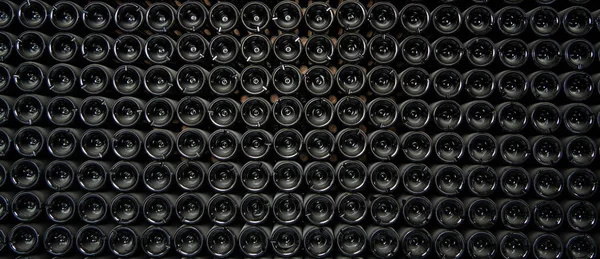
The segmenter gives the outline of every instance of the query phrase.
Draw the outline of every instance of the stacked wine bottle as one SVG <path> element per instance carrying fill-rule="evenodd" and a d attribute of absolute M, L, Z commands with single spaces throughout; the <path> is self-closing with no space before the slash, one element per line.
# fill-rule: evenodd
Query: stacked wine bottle
<path fill-rule="evenodd" d="M 0 0 L 0 258 L 165 257 L 254 257 L 481 258 L 595 258 L 600 251 L 598 186 L 600 130 L 600 72 L 594 70 L 600 63 L 600 2 L 589 0 L 413 0 L 388 1 L 343 0 L 112 1 Z"/>

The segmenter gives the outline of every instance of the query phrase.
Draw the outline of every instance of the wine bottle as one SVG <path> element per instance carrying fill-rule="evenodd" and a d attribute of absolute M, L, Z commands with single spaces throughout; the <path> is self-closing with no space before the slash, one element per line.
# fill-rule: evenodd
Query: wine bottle
<path fill-rule="evenodd" d="M 442 162 L 449 163 L 455 163 L 459 161 L 463 157 L 465 149 L 465 145 L 464 141 L 461 136 L 455 133 L 451 132 L 443 132 L 445 133 L 440 133 L 432 137 L 432 142 L 434 146 L 434 150 L 437 156 Z"/>
<path fill-rule="evenodd" d="M 445 228 L 449 228 L 453 229 L 459 227 L 464 221 L 466 217 L 466 209 L 462 201 L 457 198 L 441 197 L 436 197 L 432 199 L 432 202 L 435 218 L 437 222 L 441 227 Z"/>
<path fill-rule="evenodd" d="M 43 78 L 49 75 L 48 72 L 48 67 L 42 64 L 34 62 L 24 62 L 17 66 L 12 77 L 14 83 L 19 90 L 26 92 L 36 92 L 40 90 L 44 81 L 43 82 Z"/>
<path fill-rule="evenodd" d="M 56 192 L 49 196 L 44 205 L 44 209 L 47 217 L 53 222 L 58 223 L 66 223 L 69 221 L 74 219 L 77 209 L 78 202 L 82 195 L 82 192 Z"/>
<path fill-rule="evenodd" d="M 231 225 L 236 219 L 238 215 L 240 209 L 241 199 L 239 196 L 230 194 L 214 194 L 210 199 L 207 205 L 208 217 L 210 221 L 214 224 L 221 226 Z"/>
<path fill-rule="evenodd" d="M 461 168 L 455 165 L 435 165 L 431 167 L 433 180 L 436 188 L 441 194 L 448 196 L 453 196 L 458 194 L 462 191 L 464 184 L 465 176 Z"/>
<path fill-rule="evenodd" d="M 501 64 L 510 69 L 516 69 L 524 66 L 529 58 L 530 54 L 529 49 L 526 42 L 520 39 L 516 38 L 509 38 L 496 43 L 496 47 L 498 51 L 499 60 L 501 61 Z"/>
<path fill-rule="evenodd" d="M 129 160 L 137 157 L 142 149 L 142 147 L 146 133 L 138 130 L 130 129 L 121 129 L 114 134 L 111 141 L 112 145 L 112 149 L 116 156 L 122 159 Z"/>
<path fill-rule="evenodd" d="M 489 7 L 482 5 L 477 4 L 472 6 L 471 6 L 461 13 L 464 18 L 465 28 L 466 26 L 467 30 L 476 35 L 485 35 L 491 32 L 493 28 L 496 21 L 496 18 L 493 12 Z"/>
<path fill-rule="evenodd" d="M 241 168 L 240 175 L 241 184 L 247 191 L 257 193 L 263 191 L 268 187 L 272 173 L 272 165 L 263 161 L 249 161 Z"/>
<path fill-rule="evenodd" d="M 86 28 L 92 31 L 102 31 L 106 29 L 111 26 L 111 22 L 115 13 L 115 9 L 108 4 L 100 1 L 91 1 L 83 7 L 81 18 L 82 22 Z"/>
<path fill-rule="evenodd" d="M 141 31 L 145 16 L 146 12 L 145 8 L 138 4 L 133 2 L 120 4 L 114 13 L 114 21 L 116 25 L 121 31 L 128 32 L 132 32 Z"/>
<path fill-rule="evenodd" d="M 383 96 L 391 94 L 397 87 L 399 81 L 397 72 L 392 68 L 388 66 L 378 66 L 371 69 L 367 74 L 367 83 L 370 89 L 374 94 Z"/>
<path fill-rule="evenodd" d="M 213 37 L 209 44 L 209 53 L 213 61 L 219 64 L 228 64 L 236 59 L 240 50 L 240 42 L 234 37 L 230 35 L 224 34 L 220 34 L 214 37 Z"/>
<path fill-rule="evenodd" d="M 240 11 L 236 6 L 231 3 L 225 2 L 219 2 L 219 3 L 212 5 L 209 11 L 208 15 L 209 19 L 208 20 L 210 24 L 218 33 L 222 33 L 229 32 L 235 29 L 240 19 Z"/>
<path fill-rule="evenodd" d="M 386 32 L 392 30 L 397 23 L 399 18 L 398 10 L 393 4 L 385 2 L 377 2 L 372 4 L 368 10 L 367 19 L 369 23 L 373 29 L 379 32 Z"/>
<path fill-rule="evenodd" d="M 298 156 L 303 144 L 303 138 L 301 133 L 294 129 L 290 129 L 284 128 L 275 133 L 273 138 L 274 150 L 276 154 L 283 158 L 289 159 Z"/>
<path fill-rule="evenodd" d="M 489 166 L 483 165 L 469 165 L 463 167 L 463 170 L 466 174 L 467 185 L 469 189 L 475 196 L 484 197 L 492 195 L 495 191 L 497 187 L 498 183 L 498 176 L 495 170 Z"/>
<path fill-rule="evenodd" d="M 435 60 L 441 65 L 446 66 L 452 66 L 457 64 L 461 61 L 463 57 L 465 52 L 465 48 L 462 42 L 458 38 L 451 36 L 442 36 L 436 40 L 431 44 Z"/>
<path fill-rule="evenodd" d="M 464 43 L 465 48 L 466 52 L 465 53 L 470 63 L 478 67 L 483 67 L 488 65 L 492 63 L 496 57 L 497 53 L 496 47 L 492 41 L 488 38 L 482 37 L 477 37 L 471 39 Z"/>
<path fill-rule="evenodd" d="M 143 54 L 145 42 L 147 42 L 143 38 L 137 35 L 133 34 L 124 34 L 116 38 L 113 48 L 115 58 L 121 63 L 129 64 L 137 62 Z"/>
<path fill-rule="evenodd" d="M 432 114 L 431 116 L 436 126 L 440 129 L 446 131 L 451 131 L 457 128 L 461 124 L 464 112 L 462 107 L 456 102 L 452 100 L 443 100 L 431 104 L 430 109 Z"/>
<path fill-rule="evenodd" d="M 207 194 L 203 193 L 192 193 L 188 192 L 182 194 L 177 198 L 175 206 L 175 213 L 180 222 L 184 224 L 196 224 L 200 222 L 205 216 L 207 210 L 207 206 L 211 197 Z"/>
<path fill-rule="evenodd" d="M 304 173 L 302 165 L 294 161 L 283 160 L 278 162 L 274 165 L 273 170 L 272 181 L 279 191 L 286 192 L 290 192 L 295 190 L 299 188 L 303 181 L 304 177 L 303 175 Z"/>
<path fill-rule="evenodd" d="M 424 132 L 418 131 L 412 131 L 404 134 L 400 136 L 401 148 L 405 156 L 409 161 L 414 162 L 418 162 L 423 161 L 430 157 L 432 149 L 432 140 L 430 136 Z"/>
<path fill-rule="evenodd" d="M 400 148 L 400 139 L 396 133 L 389 130 L 377 130 L 368 134 L 368 144 L 370 148 L 370 152 L 373 156 L 379 160 L 391 160 L 399 154 Z"/>
<path fill-rule="evenodd" d="M 465 248 L 465 241 L 463 235 L 459 232 L 455 230 L 435 229 L 431 234 L 433 242 L 433 249 L 436 255 L 441 258 L 455 258 L 460 257 L 464 254 Z"/>
<path fill-rule="evenodd" d="M 488 229 L 494 226 L 497 222 L 500 208 L 496 204 L 495 202 L 490 199 L 486 198 L 481 198 L 472 197 L 463 199 L 464 207 L 468 209 L 466 214 L 470 225 L 477 229 Z"/>
<path fill-rule="evenodd" d="M 552 231 L 558 230 L 564 221 L 564 212 L 562 206 L 558 202 L 554 201 L 535 200 L 531 201 L 530 199 L 529 204 L 533 209 L 532 214 L 533 222 L 539 230 Z"/>
<path fill-rule="evenodd" d="M 144 195 L 137 193 L 120 193 L 113 198 L 110 204 L 110 214 L 112 219 L 116 222 L 121 225 L 129 225 L 135 223 L 140 217 L 142 211 L 143 203 L 145 198 Z"/>
<path fill-rule="evenodd" d="M 303 213 L 303 198 L 301 195 L 294 193 L 278 193 L 274 196 L 272 208 L 274 217 L 276 221 L 280 224 L 292 225 L 298 222 Z"/>
<path fill-rule="evenodd" d="M 399 236 L 402 237 L 401 244 L 402 250 L 404 254 L 408 255 L 407 258 L 414 259 L 427 257 L 430 253 L 433 245 L 432 237 L 428 231 L 422 228 L 417 228 L 403 227 L 397 231 Z"/>
<path fill-rule="evenodd" d="M 432 20 L 433 25 L 437 32 L 444 34 L 452 34 L 458 31 L 458 29 L 462 26 L 463 18 L 461 11 L 455 6 L 447 4 L 443 4 L 438 6 L 431 12 Z"/>
<path fill-rule="evenodd" d="M 366 230 L 368 238 L 368 241 L 370 252 L 377 257 L 382 258 L 393 258 L 399 253 L 400 247 L 400 242 L 401 238 L 395 230 L 391 228 L 387 228 L 374 226 L 368 226 Z"/>
<path fill-rule="evenodd" d="M 344 190 L 352 192 L 353 191 L 357 191 L 363 189 L 366 184 L 367 180 L 367 167 L 363 163 L 359 161 L 350 160 L 346 160 L 338 163 L 336 167 L 336 176 L 338 183 Z"/>
<path fill-rule="evenodd" d="M 472 230 L 466 230 L 463 234 L 466 240 L 466 250 L 468 255 L 472 258 L 476 258 L 480 259 L 484 258 L 495 257 L 498 250 L 498 242 L 496 238 L 493 234 L 488 231 Z"/>
<path fill-rule="evenodd" d="M 567 160 L 572 165 L 581 167 L 588 166 L 594 161 L 597 156 L 598 148 L 595 142 L 590 138 L 586 136 L 572 136 L 561 139 L 564 149 L 565 156 Z"/>
<path fill-rule="evenodd" d="M 16 20 L 17 14 L 19 7 L 16 3 L 6 1 L 1 3 L 0 4 L 0 13 L 2 14 L 0 20 L 0 29 L 5 29 L 12 25 L 15 20 Z"/>
<path fill-rule="evenodd" d="M 173 194 L 161 194 L 155 193 L 146 197 L 143 202 L 142 209 L 142 214 L 149 223 L 153 225 L 164 225 L 168 224 L 173 217 L 174 212 L 176 203 L 177 196 Z"/>
<path fill-rule="evenodd" d="M 365 103 L 360 97 L 354 96 L 345 96 L 336 102 L 335 107 L 335 112 L 339 121 L 344 125 L 348 127 L 358 126 L 366 117 L 366 110 L 367 108 Z"/>
<path fill-rule="evenodd" d="M 79 108 L 79 116 L 85 125 L 93 127 L 102 125 L 106 123 L 110 114 L 114 103 L 114 99 L 110 99 L 102 96 L 91 96 L 83 99 Z"/>
<path fill-rule="evenodd" d="M 400 18 L 400 22 L 403 30 L 411 34 L 420 34 L 429 26 L 430 22 L 430 12 L 425 5 L 418 3 L 409 3 L 402 8 L 398 14 Z"/>
<path fill-rule="evenodd" d="M 242 120 L 247 126 L 254 128 L 259 128 L 264 125 L 268 123 L 271 113 L 271 105 L 265 98 L 259 97 L 250 97 L 241 104 L 240 109 Z"/>
<path fill-rule="evenodd" d="M 208 112 L 209 118 L 214 125 L 220 128 L 225 128 L 230 127 L 236 123 L 241 108 L 239 103 L 231 98 L 224 97 L 220 97 L 215 99 L 209 104 L 207 112 Z"/>
<path fill-rule="evenodd" d="M 207 50 L 209 46 L 209 42 L 205 38 L 205 37 L 198 33 L 186 33 L 181 35 L 177 41 L 177 48 L 176 50 L 180 58 L 185 61 L 191 63 L 200 61 L 204 59 L 207 54 Z"/>
<path fill-rule="evenodd" d="M 495 77 L 489 70 L 483 69 L 473 69 L 463 73 L 463 80 L 464 78 L 463 86 L 466 92 L 472 97 L 476 99 L 483 99 L 489 97 L 494 91 L 496 87 Z"/>
<path fill-rule="evenodd" d="M 144 149 L 147 155 L 152 158 L 156 160 L 167 160 L 170 156 L 175 154 L 176 136 L 174 132 L 162 129 L 155 129 L 149 132 L 148 132 L 144 140 Z"/>
<path fill-rule="evenodd" d="M 369 40 L 367 48 L 372 59 L 376 62 L 380 64 L 386 64 L 392 62 L 396 58 L 399 51 L 398 41 L 392 36 L 388 34 L 377 34 Z"/>
<path fill-rule="evenodd" d="M 331 228 L 327 227 L 305 226 L 303 230 L 303 244 L 306 254 L 310 256 L 315 258 L 319 258 L 328 256 L 332 252 L 334 245 L 335 238 L 333 230 Z"/>
<path fill-rule="evenodd" d="M 274 39 L 273 44 L 273 53 L 277 59 L 279 61 L 283 63 L 293 63 L 298 60 L 301 55 L 303 51 L 303 44 L 299 36 L 292 34 L 285 33 L 278 36 Z"/>
<path fill-rule="evenodd" d="M 502 34 L 509 37 L 514 36 L 521 34 L 526 30 L 528 23 L 527 15 L 523 9 L 517 6 L 507 6 L 495 12 L 498 28 Z"/>
<path fill-rule="evenodd" d="M 12 107 L 13 113 L 18 122 L 29 125 L 33 125 L 38 123 L 44 117 L 43 114 L 46 107 L 50 100 L 48 97 L 35 94 L 23 94 L 16 98 Z"/>
<path fill-rule="evenodd" d="M 408 163 L 398 167 L 401 173 L 401 177 L 404 187 L 408 193 L 415 195 L 421 195 L 425 193 L 430 189 L 433 176 L 431 171 L 429 167 L 424 164 L 412 163 Z"/>
<path fill-rule="evenodd" d="M 275 224 L 272 230 L 271 235 L 271 246 L 275 254 L 279 256 L 289 256 L 287 257 L 295 256 L 300 250 L 302 243 L 302 230 L 297 226 L 287 226 L 283 225 Z M 292 2 L 290 1 L 284 1 L 287 2 Z"/>
<path fill-rule="evenodd" d="M 369 212 L 372 218 L 378 226 L 390 226 L 394 224 L 400 217 L 400 205 L 394 197 L 390 195 L 374 195 L 369 198 Z"/>
<path fill-rule="evenodd" d="M 75 90 L 75 85 L 79 83 L 79 77 L 81 72 L 80 68 L 67 64 L 63 63 L 59 63 L 49 68 L 47 72 L 46 84 L 51 92 L 59 94 L 65 94 Z"/>
<path fill-rule="evenodd" d="M 160 3 L 154 3 L 149 6 L 145 14 L 145 20 L 147 25 L 152 31 L 157 32 L 167 33 L 172 28 L 175 23 L 176 17 L 175 19 L 176 11 L 170 4 L 158 2 Z"/>
<path fill-rule="evenodd" d="M 590 107 L 585 104 L 581 103 L 573 103 L 565 105 L 559 107 L 562 113 L 562 119 L 566 128 L 571 132 L 576 134 L 580 134 L 587 133 L 594 125 L 594 115 Z"/>
<path fill-rule="evenodd" d="M 14 218 L 19 222 L 32 222 L 37 220 L 42 213 L 44 207 L 50 192 L 43 190 L 44 191 L 36 190 L 30 191 L 20 191 L 14 195 L 10 205 L 10 210 Z"/>
<path fill-rule="evenodd" d="M 14 142 L 15 150 L 21 155 L 25 157 L 35 157 L 39 155 L 42 151 L 45 145 L 46 141 L 46 135 L 47 137 L 49 132 L 47 129 L 35 126 L 21 127 L 15 134 L 14 138 Z"/>
<path fill-rule="evenodd" d="M 167 192 L 173 183 L 173 180 L 176 169 L 174 163 L 153 161 L 147 164 L 143 170 L 142 177 L 143 182 L 145 186 L 149 191 L 154 192 Z"/>
<path fill-rule="evenodd" d="M 437 95 L 442 98 L 449 99 L 456 97 L 462 91 L 464 79 L 462 78 L 462 74 L 458 71 L 452 68 L 442 68 L 437 70 L 431 74 L 431 78 L 433 87 Z"/>
<path fill-rule="evenodd" d="M 238 241 L 240 245 L 240 249 L 244 255 L 249 256 L 262 256 L 266 254 L 268 250 L 268 246 L 270 242 L 271 228 L 266 226 L 258 226 L 244 225 L 242 228 L 238 237 Z"/>
<path fill-rule="evenodd" d="M 209 105 L 208 101 L 199 97 L 195 96 L 188 96 L 188 97 L 180 99 L 176 109 L 177 111 L 177 117 L 179 121 L 183 124 L 187 126 L 193 127 L 199 125 L 204 119 L 206 115 Z"/>
<path fill-rule="evenodd" d="M 272 9 L 272 17 L 270 18 L 277 27 L 279 29 L 283 31 L 292 31 L 296 29 L 300 23 L 302 19 L 302 10 L 296 2 L 292 1 L 279 1 Z"/>
<path fill-rule="evenodd" d="M 169 253 L 173 241 L 169 230 L 173 231 L 177 230 L 175 226 L 167 228 L 167 227 L 150 226 L 144 230 L 141 236 L 141 247 L 145 254 L 152 257 L 160 257 L 164 256 Z"/>
<path fill-rule="evenodd" d="M 304 168 L 304 178 L 305 182 L 309 189 L 313 192 L 320 193 L 324 193 L 332 190 L 335 180 L 335 170 L 330 163 L 324 162 L 315 161 L 307 164 Z"/>
<path fill-rule="evenodd" d="M 341 155 L 347 158 L 357 158 L 361 156 L 365 153 L 367 145 L 367 137 L 366 133 L 362 130 L 358 128 L 346 128 L 337 133 L 335 141 L 336 143 L 337 149 Z M 311 148 L 315 145 L 307 145 L 307 148 Z"/>
<path fill-rule="evenodd" d="M 49 12 L 53 7 L 43 1 L 38 0 L 34 0 L 27 2 L 27 1 L 20 4 L 17 11 L 19 21 L 24 28 L 31 29 L 40 29 L 46 23 Z"/>
<path fill-rule="evenodd" d="M 562 87 L 559 80 L 558 75 L 550 71 L 545 70 L 532 73 L 528 77 L 531 91 L 536 99 L 540 101 L 548 101 L 552 100 L 557 97 L 560 93 Z"/>
<path fill-rule="evenodd" d="M 573 258 L 578 257 L 588 258 L 596 256 L 597 252 L 598 246 L 593 237 L 587 234 L 579 233 L 565 233 L 561 236 L 562 242 L 564 245 L 564 252 L 567 258 L 569 257 Z"/>
<path fill-rule="evenodd" d="M 530 174 L 533 180 L 533 188 L 537 195 L 542 198 L 547 199 L 553 199 L 559 196 L 563 190 L 564 177 L 559 171 L 553 168 L 549 167 L 539 167 L 529 170 Z"/>
<path fill-rule="evenodd" d="M 176 18 L 178 22 L 179 26 L 188 31 L 195 32 L 204 27 L 208 14 L 208 10 L 205 5 L 199 2 L 183 2 L 179 7 L 177 11 Z"/>
<path fill-rule="evenodd" d="M 52 25 L 56 28 L 60 30 L 70 30 L 74 28 L 78 25 L 80 13 L 83 11 L 82 7 L 74 2 L 70 1 L 61 1 L 56 3 L 52 6 L 49 14 Z"/>
<path fill-rule="evenodd" d="M 177 101 L 169 98 L 161 97 L 154 97 L 148 101 L 143 109 L 144 111 L 144 116 L 149 125 L 156 128 L 163 128 L 171 124 L 175 115 L 176 111 Z"/>
<path fill-rule="evenodd" d="M 297 92 L 303 79 L 302 75 L 300 71 L 296 66 L 283 64 L 280 66 L 275 67 L 272 73 L 273 85 L 278 92 L 282 94 L 287 95 Z"/>
<path fill-rule="evenodd" d="M 366 83 L 366 78 L 365 69 L 357 65 L 347 64 L 340 67 L 337 71 L 335 75 L 335 81 L 341 91 L 349 95 L 354 94 L 361 92 Z"/>
<path fill-rule="evenodd" d="M 142 178 L 144 168 L 140 163 L 128 161 L 119 161 L 110 168 L 109 175 L 110 182 L 114 189 L 125 192 L 135 190 L 138 186 L 139 181 L 140 183 L 140 178 Z"/>
<path fill-rule="evenodd" d="M 590 67 L 596 58 L 596 52 L 593 50 L 595 49 L 592 43 L 584 39 L 572 39 L 562 43 L 561 47 L 564 57 L 565 62 L 573 69 L 581 70 Z"/>
<path fill-rule="evenodd" d="M 82 38 L 71 33 L 56 33 L 50 40 L 48 44 L 48 50 L 52 58 L 60 62 L 68 62 L 74 59 L 77 55 L 83 39 Z M 59 2 L 59 4 L 70 3 L 68 2 Z M 72 2 L 69 2 L 75 5 L 77 5 Z"/>
<path fill-rule="evenodd" d="M 45 181 L 49 188 L 56 191 L 61 191 L 69 189 L 74 185 L 76 172 L 80 164 L 72 161 L 55 160 L 47 164 L 44 174 L 45 176 Z"/>
<path fill-rule="evenodd" d="M 304 50 L 305 54 L 309 61 L 315 64 L 325 64 L 331 61 L 334 54 L 334 44 L 332 40 L 329 36 L 325 35 L 316 34 L 309 37 L 306 42 Z"/>
<path fill-rule="evenodd" d="M 40 248 L 42 241 L 42 237 L 41 237 L 47 228 L 48 227 L 44 225 L 39 223 L 30 224 L 20 223 L 14 226 L 6 235 L 7 242 L 10 248 L 15 254 L 20 255 L 25 255 L 32 254 Z"/>
<path fill-rule="evenodd" d="M 98 191 L 105 187 L 107 180 L 107 175 L 112 163 L 105 161 L 87 160 L 80 165 L 77 172 L 76 177 L 79 184 L 84 190 L 89 191 Z"/>
<path fill-rule="evenodd" d="M 266 194 L 259 194 L 257 193 L 253 194 L 249 193 L 249 194 L 244 195 L 240 203 L 240 213 L 244 221 L 248 224 L 255 225 L 259 225 L 265 223 L 269 217 L 271 213 L 272 208 L 271 207 L 273 200 L 271 196 Z"/>
<path fill-rule="evenodd" d="M 49 254 L 57 256 L 62 256 L 68 254 L 73 248 L 74 239 L 78 229 L 76 225 L 68 225 L 64 226 L 56 224 L 47 228 L 43 236 L 43 240 L 44 248 Z"/>
<path fill-rule="evenodd" d="M 527 194 L 531 186 L 531 178 L 528 171 L 521 167 L 511 166 L 506 166 L 504 167 L 500 167 L 495 169 L 498 174 L 500 187 L 502 191 L 506 196 L 515 198 L 522 197 Z"/>
<path fill-rule="evenodd" d="M 209 181 L 209 186 L 215 191 L 221 193 L 226 193 L 232 190 L 236 187 L 240 173 L 241 169 L 239 164 L 231 162 L 216 162 L 209 168 L 207 177 Z"/>
<path fill-rule="evenodd" d="M 566 187 L 568 192 L 572 197 L 580 199 L 585 199 L 593 196 L 597 192 L 598 177 L 595 172 L 585 168 L 571 168 L 562 171 L 563 174 L 566 180 Z"/>
<path fill-rule="evenodd" d="M 530 54 L 535 65 L 541 69 L 549 69 L 554 67 L 558 65 L 563 58 L 563 54 L 562 49 L 560 45 L 557 41 L 550 39 L 539 39 L 528 44 Z"/>
<path fill-rule="evenodd" d="M 550 6 L 541 6 L 533 9 L 528 12 L 527 15 L 529 18 L 529 23 L 531 30 L 537 35 L 542 36 L 549 36 L 553 35 L 560 29 L 561 17 L 555 9 Z"/>
<path fill-rule="evenodd" d="M 367 104 L 367 111 L 371 124 L 376 126 L 379 128 L 388 128 L 395 124 L 395 123 L 398 118 L 398 107 L 395 101 L 390 98 L 379 97 L 372 100 Z"/>
<path fill-rule="evenodd" d="M 115 194 L 108 192 L 102 192 L 100 193 L 87 193 L 81 196 L 77 204 L 77 210 L 79 218 L 84 222 L 90 224 L 96 224 L 100 223 L 104 221 L 108 218 L 109 210 L 109 202 L 114 198 Z"/>
<path fill-rule="evenodd" d="M 306 147 L 308 155 L 313 158 L 317 160 L 323 160 L 329 158 L 332 154 L 335 149 L 337 141 L 334 136 L 330 131 L 322 129 L 315 129 L 307 133 L 304 138 L 304 144 Z"/>
<path fill-rule="evenodd" d="M 403 195 L 398 198 L 398 203 L 401 205 L 402 211 L 401 215 L 404 220 L 409 226 L 416 227 L 422 227 L 428 224 L 431 218 L 433 209 L 431 203 L 429 199 L 423 196 L 413 196 Z"/>
<path fill-rule="evenodd" d="M 335 211 L 335 201 L 330 195 L 326 194 L 308 194 L 303 197 L 304 204 L 303 205 L 303 212 L 307 219 L 310 224 L 318 226 L 324 226 L 332 222 L 334 217 Z"/>
<path fill-rule="evenodd" d="M 570 35 L 574 37 L 578 37 L 583 36 L 590 32 L 594 25 L 594 20 L 589 10 L 582 6 L 574 6 L 561 10 L 558 14 L 562 22 L 564 31 Z"/>
<path fill-rule="evenodd" d="M 260 66 L 252 66 L 252 65 L 245 68 L 240 74 L 240 78 L 242 89 L 247 93 L 251 95 L 256 95 L 263 94 L 267 92 L 271 82 L 271 75 L 268 70 L 264 67 Z"/>
<path fill-rule="evenodd" d="M 542 259 L 558 257 L 562 257 L 564 253 L 563 248 L 563 244 L 560 237 L 554 233 L 540 232 L 530 232 L 529 235 L 530 242 L 532 243 L 532 252 L 534 256 Z"/>
<path fill-rule="evenodd" d="M 81 44 L 81 54 L 83 58 L 90 62 L 95 63 L 99 63 L 105 61 L 110 55 L 111 49 L 114 45 L 115 40 L 111 37 L 105 34 L 97 33 L 93 33 L 85 36 Z"/>
<path fill-rule="evenodd" d="M 124 96 L 116 100 L 113 104 L 112 111 L 112 115 L 114 122 L 118 125 L 122 127 L 132 127 L 138 124 L 142 116 L 142 112 L 147 105 L 146 101 L 135 97 Z"/>
<path fill-rule="evenodd" d="M 571 229 L 578 232 L 586 232 L 592 230 L 595 226 L 598 219 L 598 213 L 596 208 L 591 202 L 587 201 L 569 200 L 561 202 L 561 204 L 566 216 L 566 221 Z"/>
<path fill-rule="evenodd" d="M 317 2 L 313 2 L 307 6 L 304 10 L 304 19 L 309 30 L 317 34 L 322 33 L 328 31 L 332 24 L 334 19 L 334 15 L 333 8 L 327 3 Z"/>
<path fill-rule="evenodd" d="M 220 160 L 228 160 L 235 156 L 237 152 L 241 142 L 241 135 L 237 132 L 231 130 L 223 129 L 224 130 L 215 131 L 209 136 L 209 140 L 208 142 L 211 155 Z"/>
<path fill-rule="evenodd" d="M 320 96 L 328 94 L 331 90 L 333 86 L 334 82 L 334 76 L 329 68 L 321 65 L 317 65 L 315 66 L 311 66 L 304 74 L 304 78 L 303 80 L 306 87 L 307 91 L 313 95 Z"/>

